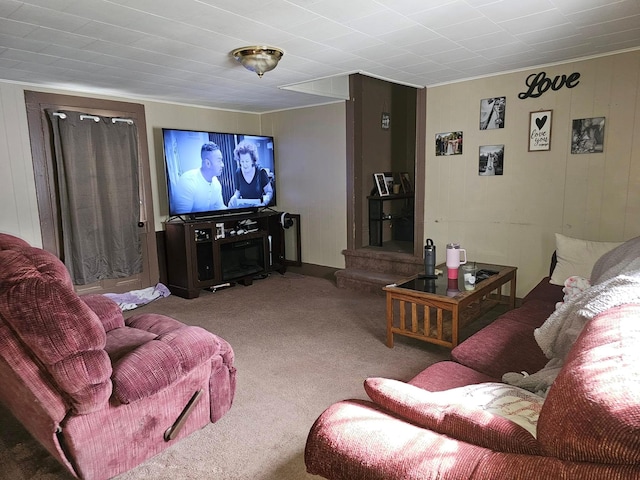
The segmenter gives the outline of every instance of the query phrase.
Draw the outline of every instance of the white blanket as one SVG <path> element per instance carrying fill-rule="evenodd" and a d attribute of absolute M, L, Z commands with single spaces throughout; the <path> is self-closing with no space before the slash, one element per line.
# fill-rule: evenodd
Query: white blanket
<path fill-rule="evenodd" d="M 502 379 L 506 383 L 523 388 L 544 396 L 560 371 L 567 355 L 586 323 L 599 314 L 613 307 L 629 303 L 640 303 L 640 242 L 638 237 L 605 254 L 601 263 L 607 266 L 594 278 L 599 282 L 574 296 L 559 306 L 543 325 L 534 331 L 534 336 L 538 344 L 549 361 L 544 368 L 533 374 L 509 372 L 504 375 Z M 615 261 L 606 262 L 608 256 Z"/>

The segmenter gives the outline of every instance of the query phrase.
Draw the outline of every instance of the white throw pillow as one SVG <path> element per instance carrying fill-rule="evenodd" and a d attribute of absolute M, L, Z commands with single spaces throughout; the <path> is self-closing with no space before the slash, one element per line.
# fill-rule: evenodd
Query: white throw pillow
<path fill-rule="evenodd" d="M 550 283 L 563 286 L 567 278 L 574 276 L 578 276 L 590 279 L 591 273 L 594 265 L 599 258 L 606 253 L 622 244 L 624 242 L 604 242 L 590 241 L 568 237 L 562 234 L 556 233 L 556 249 L 557 263 L 553 271 L 551 278 Z"/>

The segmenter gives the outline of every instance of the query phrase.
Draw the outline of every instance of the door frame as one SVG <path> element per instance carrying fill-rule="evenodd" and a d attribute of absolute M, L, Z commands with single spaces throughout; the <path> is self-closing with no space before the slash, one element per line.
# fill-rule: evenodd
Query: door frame
<path fill-rule="evenodd" d="M 145 288 L 157 284 L 159 277 L 158 259 L 155 232 L 148 145 L 144 105 L 132 103 L 66 95 L 31 91 L 25 91 L 25 97 L 38 209 L 43 248 L 60 258 L 62 257 L 60 212 L 58 206 L 52 150 L 51 136 L 46 114 L 46 109 L 57 109 L 75 111 L 97 116 L 131 118 L 136 123 L 138 138 L 138 152 L 145 221 L 140 228 L 143 256 L 143 274 L 128 279 L 100 282 L 84 286 L 75 286 L 80 293 L 124 292 L 129 290 Z"/>

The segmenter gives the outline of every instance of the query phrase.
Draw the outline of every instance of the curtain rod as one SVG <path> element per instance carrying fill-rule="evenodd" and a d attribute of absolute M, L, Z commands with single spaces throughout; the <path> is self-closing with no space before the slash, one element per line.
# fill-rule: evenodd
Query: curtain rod
<path fill-rule="evenodd" d="M 116 124 L 114 123 L 123 122 L 129 125 L 134 125 L 134 120 L 127 118 L 111 118 L 111 123 Z M 100 117 L 98 116 L 86 114 L 80 114 L 80 120 L 90 119 L 96 122 L 100 122 Z M 62 119 L 66 119 L 67 115 L 63 112 L 53 112 L 53 115 L 58 117 Z"/>
<path fill-rule="evenodd" d="M 133 125 L 134 121 L 132 119 L 124 118 L 112 118 L 112 123 L 123 122 L 128 124 L 129 125 Z"/>

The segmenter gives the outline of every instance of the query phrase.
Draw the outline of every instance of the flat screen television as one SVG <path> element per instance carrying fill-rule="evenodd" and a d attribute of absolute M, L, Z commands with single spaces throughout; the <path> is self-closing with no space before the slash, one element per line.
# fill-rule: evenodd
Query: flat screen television
<path fill-rule="evenodd" d="M 224 133 L 163 128 L 163 141 L 169 209 L 170 216 L 181 216 L 187 219 L 197 219 L 224 213 L 235 213 L 253 211 L 272 206 L 276 203 L 276 189 L 274 139 L 270 136 Z"/>

